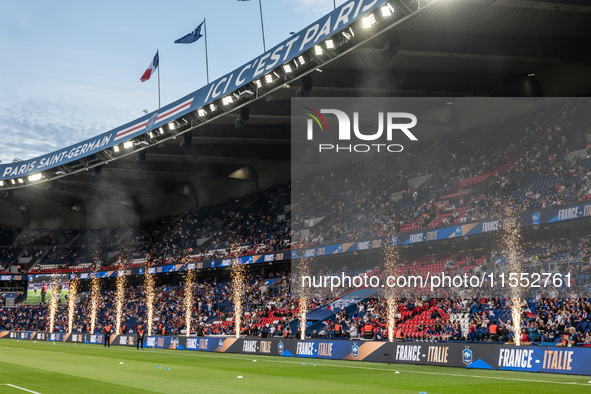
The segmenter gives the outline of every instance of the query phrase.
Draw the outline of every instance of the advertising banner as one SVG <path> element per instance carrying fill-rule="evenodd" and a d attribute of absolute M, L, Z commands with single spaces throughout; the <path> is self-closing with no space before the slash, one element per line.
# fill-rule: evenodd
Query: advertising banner
<path fill-rule="evenodd" d="M 171 349 L 177 349 L 179 344 L 179 340 L 175 337 L 167 336 L 146 336 L 143 346 L 148 348 Z"/>
<path fill-rule="evenodd" d="M 482 343 L 390 342 L 382 341 L 309 339 L 305 340 L 274 338 L 238 338 L 167 336 L 147 336 L 144 341 L 144 347 L 149 348 L 276 356 L 287 357 L 379 362 L 457 367 L 475 369 L 503 370 L 527 372 L 591 375 L 591 365 L 588 361 L 591 356 L 591 348 L 564 348 L 548 346 L 507 346 Z M 0 338 L 58 341 L 79 343 L 104 344 L 103 334 L 74 334 L 33 332 L 1 331 Z M 111 342 L 112 346 L 136 346 L 136 335 L 114 335 Z"/>

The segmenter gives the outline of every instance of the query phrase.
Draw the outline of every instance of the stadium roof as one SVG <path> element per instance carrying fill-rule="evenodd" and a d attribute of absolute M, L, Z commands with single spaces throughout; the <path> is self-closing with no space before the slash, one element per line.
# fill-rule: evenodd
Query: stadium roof
<path fill-rule="evenodd" d="M 532 97 L 548 95 L 547 80 L 536 77 L 546 72 L 554 80 L 563 77 L 559 67 L 566 65 L 588 66 L 591 59 L 591 5 L 583 0 L 351 0 L 259 57 L 197 91 L 155 112 L 104 134 L 46 156 L 19 163 L 0 165 L 1 189 L 9 190 L 7 201 L 17 208 L 33 197 L 73 208 L 88 198 L 108 198 L 114 188 L 130 197 L 145 193 L 195 194 L 194 182 L 205 179 L 229 177 L 257 181 L 256 166 L 290 161 L 290 101 L 302 87 L 301 78 L 306 75 L 312 78 L 312 93 L 315 97 L 408 96 L 441 97 L 486 96 Z M 247 107 L 250 117 L 247 124 L 238 130 L 234 127 L 241 108 Z M 256 70 L 264 61 L 274 66 L 257 74 Z M 271 63 L 274 54 L 281 56 L 281 61 Z M 283 65 L 290 65 L 290 72 Z"/>

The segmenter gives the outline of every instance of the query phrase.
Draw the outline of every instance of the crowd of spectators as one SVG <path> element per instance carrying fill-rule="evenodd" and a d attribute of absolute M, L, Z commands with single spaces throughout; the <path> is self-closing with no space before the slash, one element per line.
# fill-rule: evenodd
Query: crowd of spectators
<path fill-rule="evenodd" d="M 292 219 L 293 228 L 292 237 L 293 243 L 310 245 L 336 242 L 353 239 L 376 237 L 395 231 L 413 230 L 481 219 L 493 219 L 514 212 L 560 205 L 581 199 L 590 192 L 591 162 L 585 155 L 570 157 L 569 147 L 585 150 L 586 135 L 591 133 L 587 115 L 588 99 L 570 99 L 561 105 L 511 119 L 500 119 L 496 124 L 478 127 L 443 138 L 434 144 L 430 141 L 412 146 L 405 158 L 382 156 L 366 162 L 354 162 L 337 169 L 332 169 L 298 181 L 293 184 L 294 203 L 299 204 Z M 459 181 L 478 179 L 458 192 L 465 192 L 465 196 L 454 198 L 451 190 Z M 424 175 L 432 176 L 415 190 L 405 185 L 407 180 Z M 303 221 L 312 217 L 326 217 L 302 236 Z M 452 195 L 449 206 L 443 202 L 450 199 L 447 195 Z"/>
<path fill-rule="evenodd" d="M 150 261 L 155 264 L 176 263 L 190 256 L 196 260 L 232 257 L 290 248 L 386 236 L 396 232 L 429 228 L 482 219 L 496 219 L 513 212 L 556 206 L 586 198 L 591 192 L 591 159 L 568 156 L 569 148 L 586 144 L 585 139 L 590 129 L 585 115 L 589 98 L 564 100 L 560 105 L 485 126 L 480 126 L 433 141 L 419 142 L 402 155 L 387 155 L 365 162 L 353 162 L 294 181 L 293 185 L 279 185 L 176 217 L 169 216 L 145 222 L 136 227 L 89 230 L 81 234 L 66 230 L 34 229 L 19 233 L 15 228 L 0 228 L 0 242 L 9 252 L 0 251 L 0 263 L 4 269 L 19 256 L 35 258 L 34 271 L 44 271 L 69 268 L 109 267 L 121 262 L 128 263 Z M 465 195 L 450 200 L 447 196 L 458 182 L 479 178 L 464 189 Z M 430 174 L 428 180 L 415 189 L 405 186 L 407 179 Z M 305 219 L 325 218 L 309 229 L 304 229 Z M 286 213 L 284 207 L 292 203 L 295 210 Z"/>
<path fill-rule="evenodd" d="M 470 341 L 509 342 L 514 340 L 510 301 L 502 298 L 432 298 L 425 296 L 421 298 L 402 299 L 398 302 L 394 323 L 397 338 L 444 341 Z M 571 299 L 540 298 L 523 299 L 520 333 L 521 342 L 547 342 L 569 344 L 565 336 L 576 343 L 591 344 L 591 298 Z M 297 337 L 288 327 L 299 311 L 298 301 L 289 295 L 288 274 L 279 272 L 267 278 L 264 273 L 247 276 L 243 288 L 245 304 L 241 327 L 242 335 Z M 213 280 L 202 280 L 193 290 L 191 334 L 204 335 L 234 335 L 235 320 L 230 283 Z M 383 340 L 388 338 L 388 315 L 386 299 L 372 298 L 357 303 L 351 311 L 335 310 L 333 317 L 325 321 L 322 328 L 306 334 L 311 337 L 338 338 L 359 338 Z M 173 335 L 186 334 L 183 285 L 172 286 L 164 285 L 156 288 L 152 333 L 158 335 Z M 0 330 L 47 331 L 49 311 L 48 304 L 40 304 L 10 308 L 0 308 Z M 145 288 L 141 286 L 126 287 L 120 332 L 134 334 L 138 326 L 146 327 L 147 309 L 145 305 Z M 114 288 L 101 291 L 95 333 L 108 323 L 114 327 L 116 317 Z M 76 307 L 73 332 L 90 332 L 90 299 L 83 293 L 82 300 Z M 67 305 L 58 306 L 54 326 L 54 332 L 65 332 L 69 329 Z M 311 304 L 312 310 L 330 299 Z M 266 283 L 272 283 L 266 290 L 260 287 Z"/>
<path fill-rule="evenodd" d="M 284 270 L 268 274 L 263 270 L 256 273 L 246 274 L 241 292 L 244 302 L 241 328 L 243 333 L 257 335 L 264 329 L 271 331 L 281 331 L 280 327 L 292 319 L 298 308 L 297 300 L 290 298 L 288 271 Z M 192 332 L 199 330 L 207 334 L 233 334 L 235 331 L 232 283 L 228 280 L 219 281 L 215 278 L 206 278 L 200 281 L 190 290 L 193 294 L 193 301 L 191 305 Z M 186 290 L 182 283 L 157 285 L 154 289 L 155 300 L 154 304 L 152 332 L 166 335 L 186 333 L 186 305 L 184 299 Z M 23 305 L 13 308 L 0 308 L 0 330 L 18 330 L 47 331 L 49 326 L 49 294 L 45 301 L 34 305 Z M 147 322 L 146 289 L 143 285 L 126 286 L 121 319 L 121 333 L 133 333 L 138 325 L 146 326 Z M 101 290 L 95 330 L 99 332 L 103 325 L 108 323 L 114 326 L 116 319 L 116 289 L 110 288 Z M 77 304 L 73 332 L 89 332 L 91 325 L 91 292 L 83 292 Z M 63 332 L 68 330 L 68 306 L 63 302 L 58 308 L 54 322 L 54 332 Z"/>
<path fill-rule="evenodd" d="M 578 289 L 578 297 L 551 288 L 523 294 L 521 337 L 522 342 L 563 342 L 565 335 L 576 342 L 591 343 L 591 239 L 588 234 L 579 230 L 571 230 L 567 235 L 553 238 L 551 234 L 523 245 L 522 258 L 524 272 L 551 271 L 553 265 L 559 265 L 558 272 L 569 272 L 573 274 L 572 286 Z M 396 334 L 409 339 L 434 340 L 459 340 L 505 342 L 513 340 L 511 302 L 501 297 L 488 297 L 481 288 L 461 293 L 449 291 L 425 292 L 417 296 L 402 296 L 396 311 Z M 271 272 L 249 270 L 245 275 L 241 294 L 244 304 L 241 327 L 243 335 L 292 336 L 296 335 L 287 328 L 299 312 L 299 300 L 291 294 L 290 273 L 284 268 Z M 235 328 L 235 321 L 232 284 L 228 278 L 203 277 L 198 279 L 193 289 L 193 302 L 191 306 L 192 332 L 201 335 L 233 335 Z M 388 323 L 387 304 L 383 298 L 375 297 L 358 302 L 353 310 L 335 310 L 334 317 L 325 321 L 323 327 L 307 334 L 320 337 L 333 337 L 383 339 L 388 337 Z M 494 250 L 482 250 L 477 252 L 458 252 L 414 258 L 401 257 L 400 266 L 404 274 L 423 275 L 428 271 L 442 270 L 450 274 L 467 272 L 478 275 L 491 269 L 490 261 L 495 261 L 498 252 Z M 152 333 L 167 334 L 186 334 L 185 286 L 181 283 L 163 283 L 156 285 Z M 48 304 L 41 304 L 0 309 L 0 330 L 48 330 Z M 122 332 L 134 333 L 137 325 L 146 325 L 146 289 L 142 284 L 126 287 L 121 322 Z M 113 326 L 116 315 L 115 289 L 102 289 L 98 312 L 97 331 L 108 321 Z M 86 291 L 79 296 L 73 328 L 75 332 L 87 332 L 90 327 L 90 293 Z M 67 306 L 61 305 L 54 321 L 56 331 L 66 331 L 68 326 Z M 310 311 L 333 300 L 328 294 L 325 298 L 315 298 L 309 306 Z M 499 270 L 498 263 L 493 265 L 493 270 Z"/>

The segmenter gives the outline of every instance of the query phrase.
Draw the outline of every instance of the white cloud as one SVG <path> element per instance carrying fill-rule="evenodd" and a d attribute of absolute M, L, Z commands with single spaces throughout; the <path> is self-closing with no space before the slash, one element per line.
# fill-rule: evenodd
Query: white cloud
<path fill-rule="evenodd" d="M 49 153 L 110 130 L 124 123 L 123 118 L 130 118 L 123 110 L 105 106 L 89 108 L 74 99 L 29 97 L 25 99 L 14 99 L 10 101 L 1 101 L 0 106 L 0 158 L 3 164 L 10 163 L 15 158 L 26 160 Z M 108 119 L 100 115 L 105 113 L 109 114 Z"/>

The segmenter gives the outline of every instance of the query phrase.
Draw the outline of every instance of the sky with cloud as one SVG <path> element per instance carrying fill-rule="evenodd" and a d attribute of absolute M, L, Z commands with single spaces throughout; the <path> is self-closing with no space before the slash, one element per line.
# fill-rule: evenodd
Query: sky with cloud
<path fill-rule="evenodd" d="M 188 45 L 173 44 L 174 40 L 190 32 L 206 17 L 210 80 L 214 80 L 263 53 L 258 1 L 215 0 L 185 0 L 157 1 L 105 0 L 98 2 L 59 0 L 0 0 L 0 161 L 9 163 L 16 158 L 25 160 L 53 151 L 107 131 L 141 116 L 144 109 L 152 111 L 158 108 L 157 78 L 141 83 L 140 78 L 159 48 L 160 54 L 161 102 L 165 105 L 206 85 L 204 39 Z M 334 8 L 332 0 L 262 0 L 267 50 L 288 37 L 290 32 L 301 30 Z M 345 0 L 336 0 L 336 6 L 341 5 Z"/>

